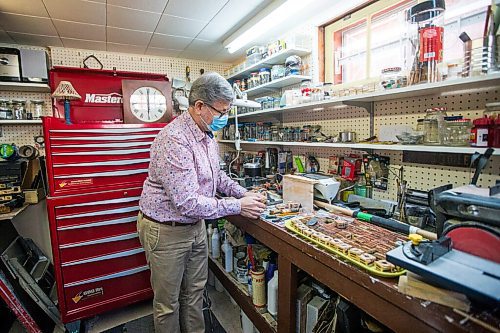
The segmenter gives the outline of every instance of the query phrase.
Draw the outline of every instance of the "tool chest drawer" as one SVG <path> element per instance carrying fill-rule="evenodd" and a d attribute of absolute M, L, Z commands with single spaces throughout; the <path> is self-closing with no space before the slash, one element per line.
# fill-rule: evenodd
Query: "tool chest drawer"
<path fill-rule="evenodd" d="M 49 117 L 44 119 L 44 137 L 46 146 L 47 164 L 47 169 L 49 177 L 49 191 L 51 196 L 59 196 L 94 192 L 138 186 L 142 186 L 148 172 L 150 147 L 156 136 L 165 124 L 74 125 L 66 125 L 57 119 Z"/>

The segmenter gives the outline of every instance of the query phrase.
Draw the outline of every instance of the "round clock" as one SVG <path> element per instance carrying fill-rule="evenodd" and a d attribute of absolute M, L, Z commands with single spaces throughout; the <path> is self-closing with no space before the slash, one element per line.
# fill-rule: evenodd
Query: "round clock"
<path fill-rule="evenodd" d="M 147 80 L 122 80 L 123 104 L 123 122 L 127 124 L 148 123 L 168 123 L 172 117 L 172 101 L 171 84 L 167 80 L 163 81 Z"/>
<path fill-rule="evenodd" d="M 138 119 L 144 122 L 156 122 L 162 118 L 167 111 L 166 97 L 156 88 L 145 86 L 147 87 L 141 87 L 135 90 L 130 97 L 130 108 L 134 116 Z"/>

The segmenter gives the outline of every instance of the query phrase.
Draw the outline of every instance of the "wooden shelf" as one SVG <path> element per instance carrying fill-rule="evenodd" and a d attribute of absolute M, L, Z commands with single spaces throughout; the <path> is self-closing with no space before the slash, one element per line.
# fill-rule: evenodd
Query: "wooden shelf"
<path fill-rule="evenodd" d="M 41 92 L 48 93 L 50 92 L 50 88 L 48 84 L 38 83 L 31 83 L 9 82 L 0 82 L 0 91 L 10 91 L 33 92 Z"/>
<path fill-rule="evenodd" d="M 273 317 L 268 313 L 261 314 L 253 305 L 252 300 L 247 291 L 247 286 L 239 283 L 231 274 L 227 273 L 220 263 L 215 259 L 209 256 L 208 261 L 209 267 L 217 278 L 228 292 L 253 323 L 256 328 L 261 332 L 277 332 L 277 324 Z"/>
<path fill-rule="evenodd" d="M 333 107 L 343 107 L 355 103 L 367 103 L 385 100 L 391 100 L 404 98 L 438 94 L 456 94 L 476 91 L 482 89 L 489 87 L 496 87 L 500 86 L 500 74 L 493 74 L 483 76 L 432 83 L 424 84 L 420 84 L 402 88 L 388 90 L 384 90 L 368 93 L 337 98 L 316 102 L 307 103 L 279 108 L 274 108 L 250 112 L 238 115 L 238 118 L 254 117 L 259 118 L 267 117 L 290 112 L 317 111 Z M 246 91 L 252 91 L 261 87 L 260 86 Z M 231 115 L 230 119 L 235 117 Z"/>
<path fill-rule="evenodd" d="M 24 211 L 24 210 L 30 205 L 26 203 L 21 206 L 21 207 L 13 209 L 10 213 L 0 214 L 0 220 L 11 220 Z"/>
<path fill-rule="evenodd" d="M 366 150 L 370 149 L 379 150 L 404 151 L 430 152 L 441 153 L 472 154 L 476 152 L 484 153 L 487 148 L 467 147 L 438 146 L 420 145 L 384 144 L 372 144 L 350 143 L 327 143 L 305 142 L 292 142 L 270 141 L 243 141 L 242 139 L 241 144 L 263 145 L 272 146 L 290 146 L 311 147 L 334 148 L 342 148 L 360 150 Z M 220 143 L 234 143 L 234 140 L 219 140 Z M 496 149 L 492 155 L 500 155 L 500 149 Z"/>
<path fill-rule="evenodd" d="M 38 124 L 42 124 L 42 120 L 0 120 L 0 124 L 11 125 L 23 125 Z"/>
<path fill-rule="evenodd" d="M 310 76 L 298 75 L 290 75 L 285 77 L 275 80 L 269 82 L 247 90 L 244 92 L 249 96 L 251 96 L 264 93 L 271 89 L 277 89 L 296 84 L 300 83 L 304 80 L 310 80 L 311 78 Z"/>
<path fill-rule="evenodd" d="M 310 54 L 311 50 L 300 48 L 292 48 L 290 49 L 285 49 L 278 53 L 273 54 L 273 55 L 262 60 L 257 63 L 246 68 L 238 72 L 227 77 L 227 79 L 234 79 L 243 78 L 250 75 L 251 72 L 255 72 L 262 68 L 272 66 L 270 65 L 285 64 L 286 58 L 292 55 L 297 55 L 301 57 Z"/>

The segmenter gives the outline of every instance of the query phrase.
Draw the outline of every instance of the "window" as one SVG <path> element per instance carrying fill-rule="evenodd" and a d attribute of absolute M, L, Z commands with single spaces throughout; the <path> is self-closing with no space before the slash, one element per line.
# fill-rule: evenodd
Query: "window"
<path fill-rule="evenodd" d="M 347 83 L 369 79 L 374 80 L 379 78 L 382 69 L 397 66 L 407 70 L 412 66 L 414 52 L 410 40 L 409 35 L 416 32 L 417 26 L 408 24 L 406 20 L 406 11 L 418 2 L 415 0 L 387 0 L 374 3 L 356 12 L 325 27 L 325 82 Z M 465 31 L 472 40 L 482 38 L 486 16 L 486 10 L 491 0 L 446 0 L 446 9 L 443 17 L 444 25 L 444 34 L 443 57 L 445 62 L 463 60 L 463 45 L 458 36 Z"/>

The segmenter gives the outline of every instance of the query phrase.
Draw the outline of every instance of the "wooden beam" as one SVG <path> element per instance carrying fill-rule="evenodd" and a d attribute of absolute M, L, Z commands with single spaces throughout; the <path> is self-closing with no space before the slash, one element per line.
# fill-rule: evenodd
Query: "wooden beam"
<path fill-rule="evenodd" d="M 297 282 L 297 268 L 285 257 L 279 254 L 278 259 L 278 333 L 294 333 L 296 330 L 296 304 Z"/>

